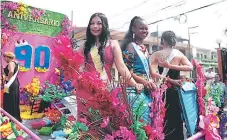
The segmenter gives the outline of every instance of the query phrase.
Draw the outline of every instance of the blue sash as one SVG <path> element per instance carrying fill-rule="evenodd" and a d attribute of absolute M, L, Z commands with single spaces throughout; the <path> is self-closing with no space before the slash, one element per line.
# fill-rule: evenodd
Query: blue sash
<path fill-rule="evenodd" d="M 143 65 L 146 72 L 147 77 L 149 80 L 150 76 L 150 73 L 148 60 L 144 53 L 141 51 L 139 46 L 133 42 L 132 44 L 139 57 L 142 62 Z"/>

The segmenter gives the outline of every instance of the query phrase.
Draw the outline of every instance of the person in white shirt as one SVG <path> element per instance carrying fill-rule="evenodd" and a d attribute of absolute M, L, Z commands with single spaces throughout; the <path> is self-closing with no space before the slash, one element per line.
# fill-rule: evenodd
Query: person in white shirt
<path fill-rule="evenodd" d="M 211 84 L 214 79 L 214 78 L 216 74 L 216 73 L 212 71 L 212 67 L 209 67 L 208 71 L 205 73 L 206 80 L 207 80 L 206 84 L 209 85 Z"/>

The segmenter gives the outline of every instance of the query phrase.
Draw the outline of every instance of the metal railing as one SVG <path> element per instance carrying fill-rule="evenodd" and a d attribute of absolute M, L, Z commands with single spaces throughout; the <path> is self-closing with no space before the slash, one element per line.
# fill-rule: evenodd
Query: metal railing
<path fill-rule="evenodd" d="M 34 133 L 26 127 L 16 119 L 4 110 L 5 109 L 0 108 L 0 112 L 4 114 L 6 116 L 13 122 L 17 125 L 26 133 L 31 137 L 32 137 L 32 140 L 43 140 Z"/>

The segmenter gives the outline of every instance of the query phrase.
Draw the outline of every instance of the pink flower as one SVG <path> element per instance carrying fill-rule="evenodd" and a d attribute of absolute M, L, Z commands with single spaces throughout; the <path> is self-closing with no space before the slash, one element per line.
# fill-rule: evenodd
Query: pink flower
<path fill-rule="evenodd" d="M 107 134 L 104 139 L 105 140 L 114 140 L 114 137 L 108 134 Z"/>
<path fill-rule="evenodd" d="M 126 109 L 127 108 L 126 105 L 122 104 L 121 105 L 119 108 L 119 111 L 122 112 L 124 112 Z"/>
<path fill-rule="evenodd" d="M 103 119 L 103 122 L 100 127 L 103 128 L 107 127 L 109 123 L 109 117 L 107 117 Z"/>
<path fill-rule="evenodd" d="M 153 113 L 151 113 L 149 115 L 151 119 L 153 117 Z"/>
<path fill-rule="evenodd" d="M 80 122 L 86 125 L 87 123 L 88 125 L 88 122 L 86 118 L 80 118 L 79 121 Z"/>
<path fill-rule="evenodd" d="M 118 98 L 118 93 L 121 92 L 121 88 L 118 88 L 114 89 L 111 95 L 112 103 L 113 106 L 115 107 L 120 104 L 120 102 Z"/>

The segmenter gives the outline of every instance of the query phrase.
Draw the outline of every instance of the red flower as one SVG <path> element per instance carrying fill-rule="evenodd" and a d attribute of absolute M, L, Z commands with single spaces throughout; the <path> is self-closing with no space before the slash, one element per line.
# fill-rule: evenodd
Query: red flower
<path fill-rule="evenodd" d="M 167 85 L 168 88 L 171 88 L 172 84 L 171 86 L 171 83 L 168 82 Z"/>
<path fill-rule="evenodd" d="M 151 126 L 149 125 L 147 125 L 142 128 L 145 130 L 146 134 L 149 138 L 152 136 L 153 132 L 153 130 Z"/>

